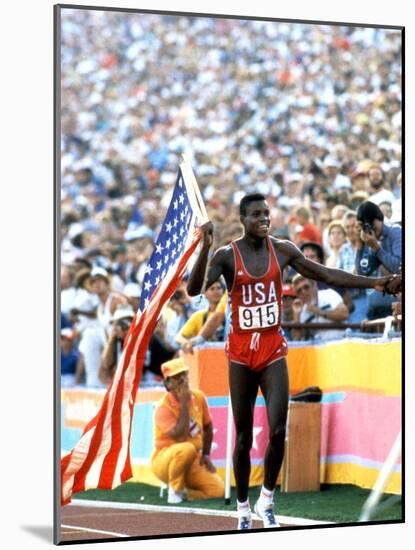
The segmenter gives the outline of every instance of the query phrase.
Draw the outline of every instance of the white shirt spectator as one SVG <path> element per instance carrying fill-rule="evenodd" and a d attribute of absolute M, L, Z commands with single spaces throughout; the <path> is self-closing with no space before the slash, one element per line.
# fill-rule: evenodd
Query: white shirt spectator
<path fill-rule="evenodd" d="M 392 191 L 385 189 L 383 189 L 369 196 L 368 200 L 373 203 L 377 205 L 379 205 L 383 202 L 389 202 L 392 206 L 396 200 L 396 198 L 392 192 Z"/>
<path fill-rule="evenodd" d="M 328 311 L 334 310 L 337 306 L 343 302 L 342 298 L 339 293 L 329 288 L 318 291 L 318 301 L 317 306 L 321 309 Z M 338 338 L 342 338 L 344 334 L 344 330 L 317 330 L 313 331 L 315 339 L 322 340 L 326 340 Z M 301 313 L 300 320 L 303 323 L 309 322 L 312 323 L 326 323 L 330 322 L 328 319 L 320 316 L 316 316 L 307 310 L 307 305 L 305 305 Z"/>

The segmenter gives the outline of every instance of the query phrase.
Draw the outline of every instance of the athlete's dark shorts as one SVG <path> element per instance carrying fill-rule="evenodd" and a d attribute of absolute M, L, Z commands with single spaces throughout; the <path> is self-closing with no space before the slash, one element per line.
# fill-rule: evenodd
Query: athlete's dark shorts
<path fill-rule="evenodd" d="M 285 337 L 278 331 L 271 330 L 260 332 L 250 332 L 244 333 L 231 331 L 228 336 L 225 348 L 230 361 L 247 366 L 252 370 L 259 371 L 263 369 L 268 365 L 287 355 L 288 347 Z"/>

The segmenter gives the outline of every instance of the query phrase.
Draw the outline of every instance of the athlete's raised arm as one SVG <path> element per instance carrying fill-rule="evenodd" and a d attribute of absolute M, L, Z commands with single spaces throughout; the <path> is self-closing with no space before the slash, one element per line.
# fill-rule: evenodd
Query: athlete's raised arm
<path fill-rule="evenodd" d="M 200 294 L 203 290 L 206 271 L 208 265 L 208 269 L 205 287 L 206 289 L 223 274 L 223 255 L 224 249 L 217 249 L 209 263 L 209 251 L 213 243 L 213 224 L 208 222 L 202 226 L 202 248 L 190 274 L 187 286 L 187 291 L 190 296 L 195 296 Z"/>
<path fill-rule="evenodd" d="M 292 242 L 285 241 L 279 245 L 282 250 L 283 254 L 289 257 L 288 262 L 294 269 L 305 277 L 316 280 L 325 282 L 328 286 L 336 286 L 348 288 L 374 288 L 379 291 L 383 291 L 394 276 L 380 277 L 368 277 L 352 274 L 343 270 L 334 268 L 330 268 L 306 258 L 298 248 Z"/>

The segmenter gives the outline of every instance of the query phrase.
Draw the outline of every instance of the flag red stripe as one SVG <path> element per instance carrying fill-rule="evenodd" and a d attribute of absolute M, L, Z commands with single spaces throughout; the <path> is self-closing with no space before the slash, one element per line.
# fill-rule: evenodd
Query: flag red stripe
<path fill-rule="evenodd" d="M 158 298 L 162 284 L 158 286 L 151 299 L 149 307 L 142 313 L 136 325 L 134 321 L 126 340 L 126 348 L 123 353 L 122 367 L 117 369 L 115 376 L 105 395 L 100 410 L 90 422 L 84 428 L 82 436 L 93 430 L 87 453 L 73 478 L 70 494 L 85 490 L 86 478 L 106 441 L 111 437 L 111 444 L 102 463 L 97 487 L 107 489 L 112 488 L 121 452 L 127 446 L 126 458 L 120 474 L 121 482 L 129 479 L 132 474 L 130 458 L 130 440 L 132 428 L 132 418 L 136 394 L 141 376 L 146 350 L 154 327 L 164 304 L 172 295 L 183 275 L 189 260 L 201 238 L 201 231 L 198 230 L 193 241 L 181 258 L 171 279 L 167 286 L 163 288 L 162 295 Z M 63 494 L 63 484 L 72 475 L 71 470 L 77 468 L 76 464 L 71 463 L 74 453 L 75 448 L 61 460 L 62 484 L 62 504 L 68 503 L 71 497 L 65 498 Z M 122 418 L 122 408 L 126 398 L 124 388 L 128 393 L 129 425 L 123 437 L 121 422 Z M 124 387 L 125 374 L 129 367 L 133 367 L 131 361 L 135 362 L 135 371 L 131 391 Z M 109 433 L 103 434 L 107 419 L 111 419 Z M 82 452 L 79 448 L 75 460 L 82 460 Z M 112 405 L 109 411 L 110 396 Z"/>
<path fill-rule="evenodd" d="M 93 435 L 88 453 L 83 464 L 77 473 L 74 478 L 74 486 L 72 492 L 79 492 L 85 490 L 85 478 L 91 466 L 95 459 L 102 442 L 102 433 L 107 414 L 108 403 L 111 391 L 107 391 L 104 398 L 104 401 L 99 411 L 96 416 L 96 423 L 94 435 Z M 134 336 L 129 342 L 127 346 L 126 355 L 123 362 L 122 373 L 119 380 L 118 385 L 115 389 L 115 392 L 118 393 L 120 385 L 122 385 L 123 376 L 129 364 L 129 360 L 133 351 L 135 343 Z M 134 331 L 134 335 L 137 335 L 143 323 L 143 317 L 141 317 Z M 113 412 L 109 410 L 109 414 L 113 414 Z M 110 387 L 114 384 L 114 380 Z"/>
<path fill-rule="evenodd" d="M 112 488 L 113 478 L 118 461 L 119 454 L 122 448 L 122 444 L 121 415 L 119 414 L 122 403 L 119 399 L 116 403 L 116 408 L 117 416 L 113 420 L 112 431 L 116 430 L 117 437 L 113 438 L 111 448 L 107 455 L 102 467 L 99 485 L 102 488 Z M 136 360 L 137 366 L 136 378 L 134 384 L 131 394 L 132 398 L 131 417 L 139 381 L 140 381 L 146 350 L 152 335 L 152 331 L 147 330 L 142 339 L 139 349 Z M 199 237 L 180 260 L 175 274 L 172 278 L 170 283 L 164 291 L 164 295 L 168 299 L 177 286 L 177 276 L 185 268 L 188 261 L 199 241 Z M 164 303 L 160 300 L 157 304 L 154 313 L 152 312 L 153 319 L 158 319 L 160 313 Z M 130 436 L 132 425 L 132 421 L 130 423 L 128 442 L 130 441 Z M 131 466 L 128 459 L 130 471 Z M 129 458 L 129 451 L 127 455 Z"/>

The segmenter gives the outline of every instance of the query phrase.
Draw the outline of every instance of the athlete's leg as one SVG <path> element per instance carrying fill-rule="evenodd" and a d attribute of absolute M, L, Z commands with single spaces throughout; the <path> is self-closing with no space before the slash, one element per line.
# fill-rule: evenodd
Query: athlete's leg
<path fill-rule="evenodd" d="M 246 366 L 229 361 L 229 382 L 232 407 L 236 433 L 235 444 L 233 455 L 233 460 L 234 472 L 237 490 L 237 498 L 239 502 L 245 502 L 248 497 L 249 480 L 251 467 L 249 455 L 253 440 L 253 418 L 255 402 L 258 391 L 258 374 L 251 370 Z"/>
<path fill-rule="evenodd" d="M 264 459 L 264 487 L 271 492 L 274 489 L 279 471 L 284 457 L 284 451 L 289 392 L 288 387 L 288 375 L 286 361 L 284 357 L 267 366 L 265 369 L 260 372 L 260 387 L 265 399 L 269 426 L 269 440 Z"/>

